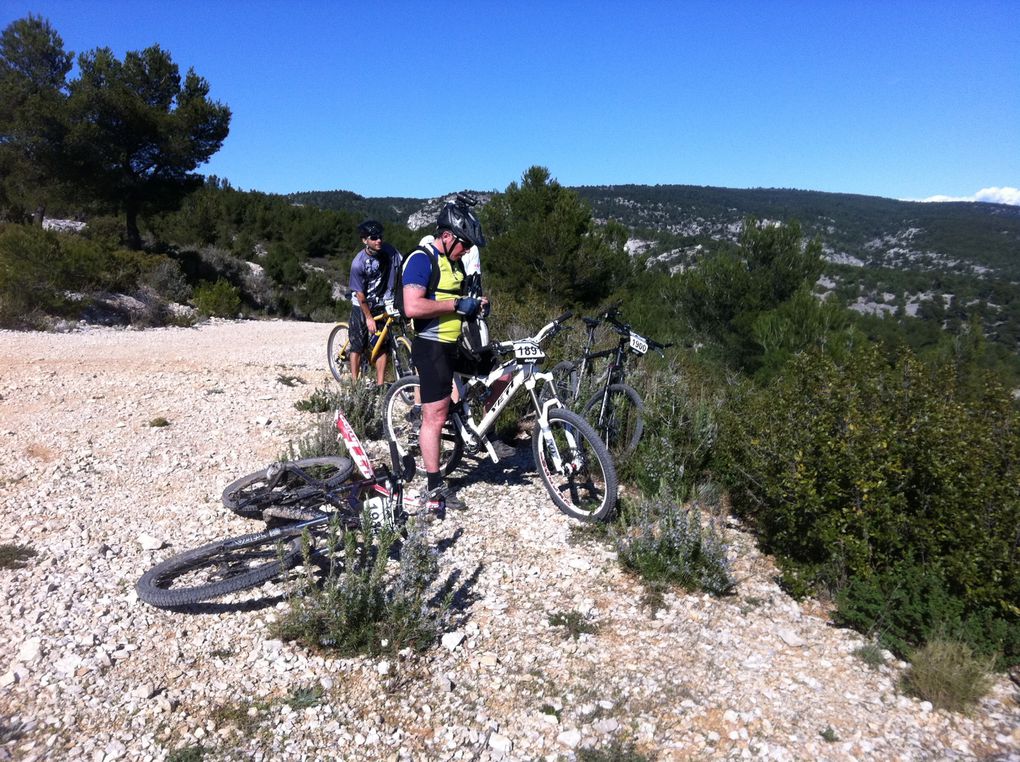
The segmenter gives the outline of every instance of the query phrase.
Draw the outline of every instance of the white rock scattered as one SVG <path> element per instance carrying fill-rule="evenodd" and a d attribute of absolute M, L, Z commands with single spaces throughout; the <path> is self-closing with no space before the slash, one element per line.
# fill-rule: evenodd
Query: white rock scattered
<path fill-rule="evenodd" d="M 489 747 L 501 754 L 508 754 L 512 751 L 513 747 L 512 741 L 507 737 L 497 733 L 492 733 L 489 738 Z"/>
<path fill-rule="evenodd" d="M 465 634 L 462 632 L 451 632 L 443 635 L 441 639 L 443 647 L 450 651 L 456 650 L 463 642 L 465 638 Z"/>
<path fill-rule="evenodd" d="M 143 550 L 158 550 L 165 546 L 164 541 L 145 533 L 143 533 L 138 536 L 138 542 Z"/>
<path fill-rule="evenodd" d="M 556 740 L 558 744 L 565 746 L 571 749 L 576 749 L 580 744 L 582 737 L 580 731 L 576 730 L 568 730 L 562 732 L 557 735 Z"/>
<path fill-rule="evenodd" d="M 37 660 L 41 654 L 41 642 L 40 638 L 34 637 L 28 639 L 23 642 L 17 654 L 17 661 L 25 663 L 31 663 Z"/>
<path fill-rule="evenodd" d="M 786 628 L 780 628 L 777 633 L 784 643 L 792 647 L 802 647 L 807 643 L 797 633 L 790 629 Z"/>

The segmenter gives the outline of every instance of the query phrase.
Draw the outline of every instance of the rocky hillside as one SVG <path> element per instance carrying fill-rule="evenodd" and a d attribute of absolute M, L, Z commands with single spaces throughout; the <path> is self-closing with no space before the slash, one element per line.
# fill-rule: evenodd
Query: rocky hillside
<path fill-rule="evenodd" d="M 689 257 L 692 247 L 736 240 L 745 217 L 782 222 L 798 220 L 808 236 L 820 239 L 826 257 L 833 263 L 907 270 L 944 272 L 1020 281 L 1020 206 L 979 203 L 916 203 L 866 196 L 780 189 L 732 189 L 689 186 L 588 186 L 574 189 L 591 204 L 598 219 L 615 219 L 647 237 L 657 254 L 669 264 Z"/>
<path fill-rule="evenodd" d="M 226 483 L 279 457 L 314 421 L 293 405 L 330 381 L 324 360 L 328 324 L 252 321 L 144 331 L 89 329 L 62 334 L 0 332 L 0 511 L 0 541 L 36 551 L 22 568 L 0 568 L 0 753 L 0 760 L 222 760 L 426 760 L 717 759 L 1020 760 L 1020 707 L 1015 686 L 1002 676 L 972 715 L 952 714 L 902 694 L 897 685 L 906 665 L 891 659 L 874 669 L 854 655 L 865 639 L 831 625 L 822 606 L 785 597 L 774 581 L 775 568 L 737 521 L 717 515 L 739 582 L 735 596 L 721 599 L 675 591 L 657 611 L 644 606 L 641 585 L 622 571 L 610 548 L 578 537 L 575 524 L 554 509 L 535 476 L 527 441 L 518 442 L 517 456 L 498 465 L 469 462 L 459 475 L 468 509 L 431 527 L 443 574 L 460 595 L 444 644 L 421 656 L 343 659 L 270 638 L 267 628 L 285 606 L 290 583 L 267 585 L 256 600 L 219 602 L 172 614 L 138 602 L 133 582 L 157 561 L 215 538 L 251 531 L 255 525 L 225 512 L 218 499 Z M 550 622 L 558 614 L 585 623 L 573 633 Z"/>

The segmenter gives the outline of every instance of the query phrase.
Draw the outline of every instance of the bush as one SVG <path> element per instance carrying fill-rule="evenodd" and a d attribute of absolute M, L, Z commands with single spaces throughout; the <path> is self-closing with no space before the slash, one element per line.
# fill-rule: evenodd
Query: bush
<path fill-rule="evenodd" d="M 14 326 L 37 322 L 31 316 L 36 313 L 64 314 L 73 308 L 67 292 L 117 291 L 129 293 L 136 289 L 141 275 L 152 267 L 152 258 L 145 253 L 105 248 L 101 243 L 72 235 L 63 235 L 28 226 L 6 225 L 0 231 L 0 323 Z"/>
<path fill-rule="evenodd" d="M 310 646 L 334 650 L 345 656 L 363 654 L 394 653 L 405 648 L 423 652 L 437 641 L 446 623 L 451 601 L 449 597 L 435 597 L 432 590 L 439 575 L 438 563 L 421 526 L 411 523 L 406 539 L 400 544 L 399 569 L 393 573 L 387 568 L 397 535 L 392 530 L 382 530 L 373 538 L 372 532 L 348 531 L 342 535 L 336 524 L 332 525 L 327 547 L 329 567 L 325 580 L 319 585 L 309 574 L 302 592 L 292 599 L 289 610 L 273 627 L 274 636 L 290 640 L 297 640 Z M 367 516 L 362 519 L 365 527 L 370 523 Z M 312 568 L 306 557 L 306 569 Z"/>
<path fill-rule="evenodd" d="M 192 296 L 192 290 L 188 283 L 179 263 L 172 259 L 161 257 L 152 266 L 141 279 L 142 284 L 147 286 L 160 296 L 170 301 L 181 303 L 188 301 Z"/>
<path fill-rule="evenodd" d="M 984 656 L 1001 659 L 999 666 L 1005 666 L 1020 657 L 1020 628 L 1005 615 L 988 608 L 969 613 L 964 599 L 951 592 L 950 586 L 938 571 L 919 564 L 905 563 L 888 571 L 854 578 L 838 593 L 835 621 L 876 637 L 881 644 L 901 657 L 907 658 L 912 648 L 946 634 L 963 642 Z"/>
<path fill-rule="evenodd" d="M 964 711 L 985 695 L 990 687 L 989 671 L 992 665 L 989 660 L 976 658 L 966 644 L 950 639 L 936 638 L 912 655 L 910 668 L 904 676 L 903 687 L 909 693 L 919 698 L 929 701 L 936 707 L 953 711 Z"/>
<path fill-rule="evenodd" d="M 17 569 L 22 568 L 28 565 L 29 560 L 38 555 L 37 551 L 28 546 L 4 543 L 0 545 L 0 569 Z"/>
<path fill-rule="evenodd" d="M 664 367 L 642 366 L 641 372 L 629 375 L 628 380 L 642 397 L 645 409 L 645 429 L 637 451 L 627 462 L 619 464 L 622 476 L 633 479 L 645 494 L 673 497 L 684 495 L 697 483 L 709 477 L 709 467 L 718 431 L 717 416 L 723 402 L 718 379 L 709 379 L 701 368 L 674 358 Z"/>
<path fill-rule="evenodd" d="M 62 255 L 57 234 L 21 225 L 5 225 L 0 231 L 0 324 L 11 326 L 22 325 L 33 311 L 49 311 L 65 303 L 61 292 L 62 284 L 58 277 Z"/>
<path fill-rule="evenodd" d="M 203 283 L 195 288 L 193 298 L 194 304 L 199 313 L 205 316 L 226 317 L 230 318 L 237 317 L 241 304 L 238 290 L 227 281 L 219 278 L 215 283 Z"/>
<path fill-rule="evenodd" d="M 357 382 L 351 382 L 349 377 L 341 384 L 331 384 L 325 387 L 317 387 L 308 398 L 295 402 L 295 408 L 302 411 L 328 414 L 328 426 L 334 439 L 337 431 L 333 428 L 334 412 L 340 409 L 361 438 L 374 439 L 382 436 L 382 423 L 379 411 L 385 388 L 376 386 L 373 379 L 366 374 L 361 376 Z"/>
<path fill-rule="evenodd" d="M 874 597 L 882 592 L 863 592 L 868 584 L 883 592 L 899 584 L 917 587 L 924 580 L 943 580 L 945 605 L 956 600 L 961 620 L 1016 622 L 1020 606 L 1020 562 L 1015 551 L 1020 520 L 1020 414 L 1008 390 L 992 380 L 959 388 L 956 367 L 926 367 L 907 352 L 891 363 L 872 346 L 863 346 L 839 363 L 818 353 L 800 355 L 764 390 L 744 385 L 721 417 L 720 440 L 714 463 L 732 491 L 733 508 L 756 523 L 768 549 L 779 554 L 785 580 L 795 593 L 848 588 L 850 596 Z M 890 617 L 902 626 L 895 636 L 914 645 L 926 639 L 915 615 L 906 610 Z M 944 608 L 931 587 L 926 605 Z M 889 602 L 890 607 L 908 605 L 906 597 Z M 859 619 L 859 614 L 847 608 L 847 618 Z M 1014 650 L 1006 659 L 1020 658 Z"/>
<path fill-rule="evenodd" d="M 735 585 L 726 554 L 726 546 L 712 524 L 703 524 L 699 503 L 695 501 L 687 510 L 670 501 L 642 499 L 635 510 L 624 513 L 615 535 L 615 544 L 621 564 L 653 587 L 676 585 L 688 590 L 703 590 L 716 596 L 731 593 Z"/>

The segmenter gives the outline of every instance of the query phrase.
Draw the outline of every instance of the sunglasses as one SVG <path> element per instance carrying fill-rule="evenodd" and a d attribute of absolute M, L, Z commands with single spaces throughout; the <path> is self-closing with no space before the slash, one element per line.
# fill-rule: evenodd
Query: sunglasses
<path fill-rule="evenodd" d="M 382 239 L 382 235 L 369 235 L 367 238 L 372 241 L 377 241 Z"/>
<path fill-rule="evenodd" d="M 458 237 L 456 240 L 460 243 L 465 250 L 471 249 L 473 245 L 470 241 Z"/>

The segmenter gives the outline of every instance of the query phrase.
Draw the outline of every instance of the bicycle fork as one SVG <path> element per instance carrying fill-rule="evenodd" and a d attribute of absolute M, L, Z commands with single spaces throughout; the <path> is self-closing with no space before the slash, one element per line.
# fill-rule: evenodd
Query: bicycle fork
<path fill-rule="evenodd" d="M 556 442 L 549 424 L 549 410 L 561 408 L 562 404 L 556 396 L 541 403 L 534 391 L 535 379 L 533 379 L 529 389 L 537 414 L 537 423 L 538 431 L 537 435 L 541 437 L 542 445 L 546 450 L 549 456 L 549 460 L 555 472 L 564 475 L 575 475 L 583 470 L 583 465 L 577 456 L 578 451 L 576 438 L 569 428 L 563 429 L 567 444 L 574 457 L 569 461 L 565 461 Z M 536 374 L 539 378 L 543 375 L 548 375 L 548 380 L 552 379 L 551 374 Z"/>

